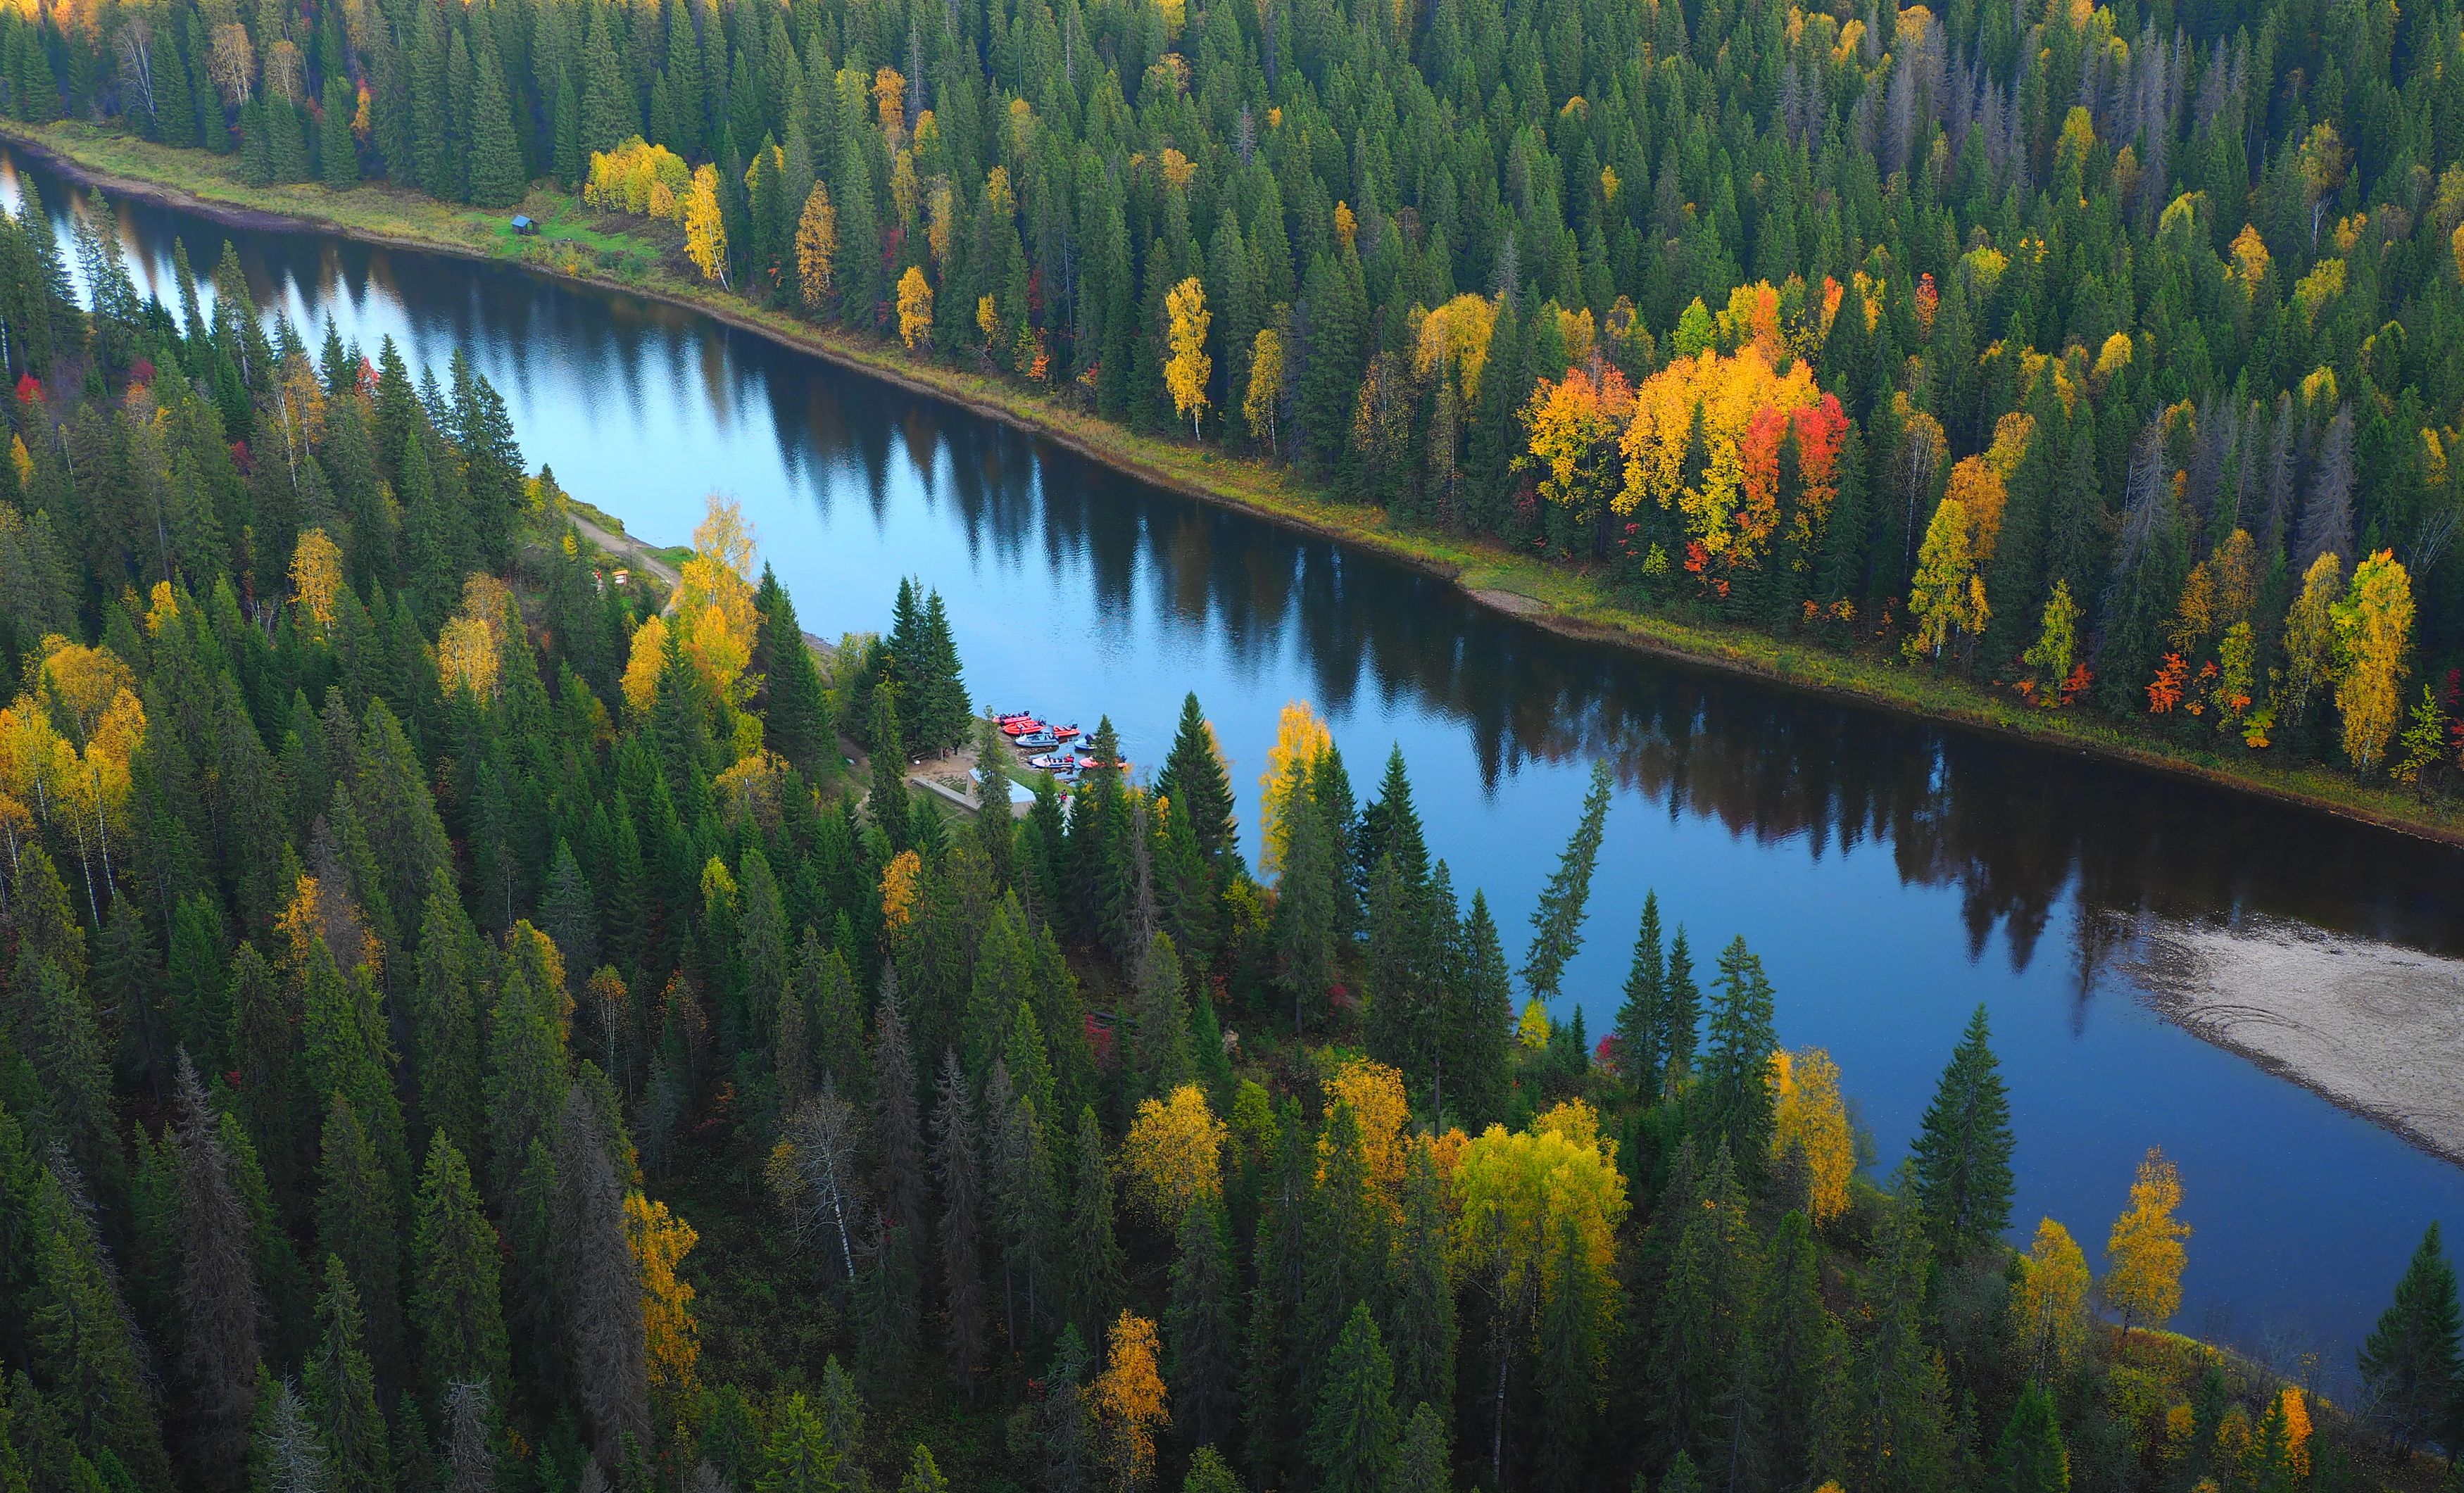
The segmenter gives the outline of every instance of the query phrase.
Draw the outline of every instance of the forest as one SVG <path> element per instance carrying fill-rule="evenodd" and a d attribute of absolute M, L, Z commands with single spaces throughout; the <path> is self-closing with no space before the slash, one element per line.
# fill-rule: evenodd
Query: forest
<path fill-rule="evenodd" d="M 1813 7 L 1761 0 L 1278 0 L 1192 8 L 1185 0 L 492 0 L 473 4 L 45 0 L 0 11 L 0 106 L 18 120 L 99 119 L 171 145 L 239 155 L 250 181 L 390 182 L 448 200 L 511 208 L 543 181 L 666 241 L 679 267 L 763 304 L 1054 391 L 1133 428 L 1250 453 L 1411 526 L 1578 565 L 1633 603 L 1976 682 L 2052 711 L 2082 710 L 2210 761 L 2317 761 L 2436 796 L 2464 781 L 2464 567 L 2446 565 L 2464 500 L 2449 457 L 2464 416 L 2464 25 L 2453 6 L 2306 0 Z M 9 372 L 41 376 L 37 353 L 9 336 Z"/>
<path fill-rule="evenodd" d="M 65 248 L 33 199 L 0 225 L 0 309 L 20 377 L 0 477 L 0 1493 L 719 1493 L 1229 1490 L 2064 1493 L 2076 1483 L 2180 1493 L 2431 1487 L 2464 1439 L 2455 1275 L 2433 1227 L 2352 1366 L 2277 1365 L 2170 1332 L 2190 1254 L 2182 1177 L 2158 1151 L 2119 1177 L 2100 1271 L 2063 1222 L 2013 1216 L 2018 1139 L 1984 1011 L 1955 1035 L 1920 1131 L 1886 1175 L 1828 1054 L 1780 1043 L 1781 998 L 1751 949 L 1642 912 L 1613 1028 L 1595 1039 L 1566 997 L 1613 795 L 1600 766 L 1514 961 L 1485 895 L 1431 857 L 1399 752 L 1362 794 L 1322 719 L 1295 701 L 1265 752 L 1256 839 L 1244 851 L 1226 753 L 1193 696 L 1161 764 L 1133 777 L 1107 720 L 1071 792 L 1042 777 L 1024 814 L 949 812 L 907 781 L 912 758 L 1001 760 L 932 585 L 901 582 L 879 633 L 811 646 L 737 509 L 715 497 L 672 588 L 625 575 L 582 542 L 552 472 L 527 470 L 497 393 L 457 355 L 446 377 L 257 317 L 228 248 L 202 287 L 181 252 L 170 303 L 139 295 L 114 237 L 78 219 Z"/>

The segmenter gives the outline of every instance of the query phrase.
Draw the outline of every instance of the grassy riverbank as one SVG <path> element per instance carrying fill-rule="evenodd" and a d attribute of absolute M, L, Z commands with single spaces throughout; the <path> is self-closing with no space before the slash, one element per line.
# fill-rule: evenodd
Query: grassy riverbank
<path fill-rule="evenodd" d="M 1738 626 L 1690 621 L 1624 604 L 1593 575 L 1482 544 L 1397 527 L 1379 510 L 1331 502 L 1281 470 L 1203 448 L 1144 436 L 1004 379 L 910 356 L 894 344 L 864 339 L 754 306 L 693 276 L 667 224 L 623 225 L 583 209 L 573 195 L 536 189 L 521 209 L 542 226 L 538 237 L 515 236 L 507 214 L 466 209 L 374 184 L 339 193 L 312 184 L 251 187 L 240 179 L 238 158 L 182 151 L 77 122 L 36 127 L 0 121 L 0 134 L 116 194 L 143 197 L 242 227 L 311 227 L 371 242 L 500 262 L 571 280 L 624 290 L 681 305 L 1049 438 L 1102 463 L 1198 497 L 1242 509 L 1445 577 L 1478 602 L 1568 635 L 1608 641 L 1910 714 L 2102 756 L 2284 800 L 2450 843 L 2464 844 L 2464 811 L 2392 784 L 2361 783 L 2340 770 L 2185 749 L 2081 711 L 2044 712 L 2012 695 L 1871 654 L 1850 654 Z"/>

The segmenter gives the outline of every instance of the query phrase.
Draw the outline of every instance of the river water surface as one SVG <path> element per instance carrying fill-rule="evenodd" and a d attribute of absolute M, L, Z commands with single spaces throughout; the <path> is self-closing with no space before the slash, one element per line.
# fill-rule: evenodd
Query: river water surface
<path fill-rule="evenodd" d="M 2313 1350 L 2341 1376 L 2427 1222 L 2464 1223 L 2464 852 L 2222 791 L 1563 638 L 1478 607 L 1430 577 L 1133 481 L 1011 429 L 670 306 L 445 257 L 368 248 L 312 233 L 239 232 L 149 206 L 112 207 L 140 284 L 168 299 L 175 236 L 203 274 L 231 239 L 259 301 L 316 340 L 326 318 L 371 352 L 390 335 L 417 373 L 463 350 L 505 395 L 527 458 L 655 544 L 685 542 L 712 489 L 737 496 L 808 629 L 825 636 L 883 626 L 898 577 L 913 574 L 944 594 L 978 704 L 1029 707 L 1088 725 L 1109 713 L 1133 762 L 1158 762 L 1185 691 L 1197 690 L 1230 757 L 1253 834 L 1257 777 L 1284 703 L 1306 698 L 1327 716 L 1364 798 L 1393 744 L 1404 749 L 1433 849 L 1490 898 L 1518 963 L 1529 912 L 1574 818 L 1593 758 L 1608 758 L 1618 781 L 1593 896 L 1589 940 L 1566 982 L 1596 1036 L 1611 1021 L 1645 889 L 1689 929 L 1700 965 L 1740 933 L 1767 961 L 1784 1043 L 1828 1047 L 1887 1169 L 1898 1161 L 1969 1011 L 1989 1008 L 2019 1133 L 2018 1238 L 2050 1213 L 2096 1257 L 2142 1152 L 2158 1145 L 2180 1164 L 2192 1226 L 2183 1324 L 2283 1356 Z M 0 197 L 35 181 L 55 218 L 93 203 L 36 166 L 0 155 Z"/>

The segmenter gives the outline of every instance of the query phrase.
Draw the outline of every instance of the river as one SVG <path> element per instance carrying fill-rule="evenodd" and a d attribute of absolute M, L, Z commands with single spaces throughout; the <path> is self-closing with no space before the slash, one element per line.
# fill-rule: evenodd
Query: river
<path fill-rule="evenodd" d="M 2182 1325 L 2341 1377 L 2427 1222 L 2464 1215 L 2464 851 L 2197 784 L 1564 638 L 1475 605 L 1437 579 L 1133 481 L 1020 432 L 668 305 L 448 257 L 370 248 L 314 233 L 238 231 L 145 205 L 113 206 L 139 283 L 168 299 L 175 235 L 203 275 L 232 240 L 257 299 L 316 340 L 326 318 L 370 352 L 390 335 L 418 372 L 462 349 L 505 395 L 527 458 L 655 544 L 685 542 L 712 489 L 737 496 L 808 629 L 826 637 L 883 625 L 899 576 L 916 575 L 945 596 L 977 702 L 1115 722 L 1134 763 L 1158 762 L 1185 691 L 1198 691 L 1230 757 L 1254 848 L 1255 782 L 1285 702 L 1306 698 L 1328 718 L 1364 799 L 1393 744 L 1404 749 L 1431 844 L 1463 889 L 1485 888 L 1518 963 L 1527 918 L 1575 816 L 1592 759 L 1606 757 L 1617 775 L 1585 946 L 1566 980 L 1595 1036 L 1612 1021 L 1644 890 L 1688 929 L 1701 964 L 1741 933 L 1768 964 L 1784 1043 L 1827 1046 L 1887 1170 L 1902 1154 L 1969 1010 L 1989 1008 L 2019 1136 L 2018 1239 L 2044 1214 L 2062 1219 L 2095 1259 L 2142 1152 L 2158 1145 L 2181 1166 L 2192 1236 Z M 91 205 L 45 170 L 0 154 L 0 197 L 34 179 L 55 218 Z"/>

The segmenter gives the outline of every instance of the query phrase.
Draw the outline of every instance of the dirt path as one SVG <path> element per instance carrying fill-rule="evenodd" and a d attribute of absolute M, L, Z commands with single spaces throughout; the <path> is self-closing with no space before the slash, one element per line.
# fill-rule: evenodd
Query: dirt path
<path fill-rule="evenodd" d="M 568 509 L 565 517 L 582 536 L 609 554 L 638 565 L 661 581 L 669 589 L 671 608 L 681 579 L 677 569 L 656 556 L 647 543 L 627 534 L 612 532 L 576 511 Z"/>

